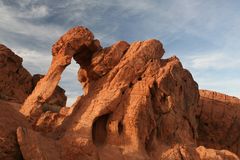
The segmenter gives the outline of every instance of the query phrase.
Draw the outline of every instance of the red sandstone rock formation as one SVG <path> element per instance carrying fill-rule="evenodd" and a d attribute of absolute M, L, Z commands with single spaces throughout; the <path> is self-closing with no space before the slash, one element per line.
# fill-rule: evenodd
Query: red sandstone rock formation
<path fill-rule="evenodd" d="M 18 111 L 20 104 L 15 103 L 2 100 L 0 100 L 0 159 L 3 160 L 18 160 L 22 159 L 22 155 L 19 148 L 17 141 L 16 134 L 16 129 L 20 126 L 29 127 L 29 125 L 23 115 L 21 115 Z"/>
<path fill-rule="evenodd" d="M 2 99 L 13 102 L 22 103 L 32 91 L 32 77 L 30 73 L 22 66 L 22 58 L 21 58 L 15 54 L 9 49 L 3 45 L 1 43 L 0 46 L 0 99 Z"/>
<path fill-rule="evenodd" d="M 55 112 L 59 112 L 59 111 L 61 107 L 65 107 L 66 106 L 67 96 L 65 94 L 65 90 L 59 86 L 57 86 L 54 91 L 50 98 L 48 99 L 47 100 L 45 104 L 43 105 L 45 106 L 44 111 L 48 111 L 49 110 Z M 45 76 L 44 75 L 36 74 L 32 77 L 33 88 L 35 88 L 37 84 L 40 80 L 41 79 Z"/>
<path fill-rule="evenodd" d="M 81 27 L 75 27 L 62 36 L 53 46 L 52 52 L 53 58 L 49 71 L 38 83 L 31 95 L 27 98 L 22 106 L 20 111 L 29 121 L 27 125 L 18 124 L 22 126 L 17 129 L 17 140 L 24 159 L 78 160 L 110 160 L 114 159 L 125 160 L 202 160 L 237 160 L 239 159 L 235 154 L 225 150 L 208 149 L 197 144 L 204 144 L 202 138 L 202 131 L 198 127 L 198 122 L 202 123 L 203 110 L 201 105 L 198 105 L 199 99 L 198 85 L 187 70 L 183 68 L 178 58 L 174 57 L 167 59 L 162 59 L 164 52 L 162 44 L 157 40 L 149 40 L 131 43 L 120 41 L 107 48 L 102 48 L 98 40 L 95 40 L 93 35 L 87 28 Z M 76 100 L 75 104 L 70 108 L 61 108 L 59 113 L 54 113 L 50 111 L 44 112 L 45 105 L 54 93 L 63 71 L 71 61 L 72 57 L 81 67 L 78 72 L 78 78 L 82 85 L 84 90 L 84 94 Z"/>
<path fill-rule="evenodd" d="M 198 130 L 199 136 L 198 143 L 207 147 L 218 149 L 227 149 L 235 153 L 240 157 L 240 103 L 240 99 L 215 92 L 211 91 L 204 90 L 200 90 L 200 100 L 199 105 L 201 109 L 201 113 L 199 117 L 199 125 Z"/>
<path fill-rule="evenodd" d="M 88 65 L 91 57 L 91 53 L 98 49 L 97 43 L 94 40 L 93 34 L 86 28 L 81 27 L 77 27 L 68 31 L 66 35 L 61 37 L 54 45 L 52 49 L 52 53 L 53 57 L 52 62 L 50 68 L 48 72 L 37 84 L 33 92 L 26 100 L 21 108 L 20 112 L 26 116 L 31 120 L 34 121 L 39 118 L 43 110 L 43 106 L 47 101 L 53 94 L 59 81 L 60 81 L 61 75 L 67 65 L 69 65 L 73 56 L 77 61 L 78 63 L 82 63 L 82 66 Z M 77 53 L 83 53 L 81 54 L 75 54 Z"/>

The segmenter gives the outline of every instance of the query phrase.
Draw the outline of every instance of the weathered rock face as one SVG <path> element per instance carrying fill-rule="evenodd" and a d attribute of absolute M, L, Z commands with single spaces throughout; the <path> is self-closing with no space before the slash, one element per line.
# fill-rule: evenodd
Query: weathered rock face
<path fill-rule="evenodd" d="M 15 103 L 6 101 L 0 100 L 0 159 L 3 160 L 19 160 L 23 159 L 19 146 L 17 142 L 16 131 L 17 127 L 21 126 L 25 127 L 29 127 L 28 123 L 27 125 L 27 121 L 18 111 L 19 106 L 20 108 L 20 104 Z"/>
<path fill-rule="evenodd" d="M 183 145 L 176 145 L 172 148 L 167 150 L 162 154 L 161 155 L 159 159 L 162 160 L 238 160 L 239 158 L 234 154 L 226 150 L 220 150 L 208 149 L 202 146 L 200 146 L 196 148 Z"/>
<path fill-rule="evenodd" d="M 67 96 L 65 94 L 65 90 L 59 86 L 57 86 L 54 91 L 50 98 L 46 100 L 45 106 L 46 106 L 46 108 L 44 108 L 45 111 L 49 110 L 53 111 L 58 112 L 60 108 L 66 106 Z M 36 74 L 34 74 L 32 80 L 33 84 L 33 88 L 35 88 L 37 84 L 40 80 L 41 79 L 45 76 L 44 75 Z M 51 109 L 51 107 L 54 108 L 54 107 L 57 109 Z M 49 106 L 48 108 L 47 106 Z"/>
<path fill-rule="evenodd" d="M 30 73 L 22 66 L 22 58 L 21 58 L 15 54 L 9 49 L 5 46 L 1 44 L 0 45 L 0 74 L 1 72 L 0 79 L 0 99 L 18 103 L 23 103 L 24 101 L 27 97 L 32 91 L 32 77 Z"/>
<path fill-rule="evenodd" d="M 211 91 L 204 90 L 200 90 L 200 96 L 201 94 L 199 105 L 201 109 L 201 113 L 199 117 L 199 125 L 198 130 L 199 136 L 198 143 L 207 147 L 218 149 L 227 149 L 235 153 L 240 157 L 240 131 L 239 133 L 240 125 L 240 100 L 237 98 L 229 96 L 219 93 Z"/>

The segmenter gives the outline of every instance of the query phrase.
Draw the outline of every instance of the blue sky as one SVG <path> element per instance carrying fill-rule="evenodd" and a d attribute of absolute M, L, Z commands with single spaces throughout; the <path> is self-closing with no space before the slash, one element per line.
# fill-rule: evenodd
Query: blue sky
<path fill-rule="evenodd" d="M 24 66 L 33 74 L 39 73 L 43 74 L 46 73 L 51 61 L 51 45 L 64 33 L 70 28 L 77 25 L 83 25 L 92 30 L 96 38 L 100 40 L 103 46 L 108 46 L 119 40 L 125 40 L 129 42 L 153 38 L 158 39 L 164 44 L 165 52 L 165 58 L 175 55 L 179 57 L 184 67 L 190 70 L 194 78 L 198 83 L 200 88 L 214 90 L 238 97 L 240 97 L 240 17 L 240 0 L 234 0 L 146 0 L 73 0 L 69 1 L 63 0 L 0 0 L 0 43 L 5 44 L 24 59 Z M 79 67 L 73 60 L 72 63 L 66 70 L 63 75 L 60 83 L 69 97 L 68 104 L 71 104 L 77 96 L 82 94 L 81 86 L 77 79 L 77 71 Z"/>

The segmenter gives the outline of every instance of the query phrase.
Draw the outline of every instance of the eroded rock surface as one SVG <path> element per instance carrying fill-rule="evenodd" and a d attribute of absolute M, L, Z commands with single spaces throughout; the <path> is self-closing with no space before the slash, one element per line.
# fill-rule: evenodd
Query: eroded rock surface
<path fill-rule="evenodd" d="M 52 95 L 46 100 L 45 104 L 43 104 L 43 109 L 44 111 L 48 111 L 59 112 L 59 109 L 60 111 L 61 107 L 65 107 L 66 106 L 67 96 L 65 94 L 65 90 L 59 86 L 57 86 L 54 91 Z M 41 79 L 45 76 L 44 75 L 36 74 L 32 76 L 34 77 L 32 79 L 33 87 L 34 88 L 35 88 L 37 84 L 40 80 Z"/>
<path fill-rule="evenodd" d="M 199 105 L 201 109 L 201 113 L 199 119 L 199 125 L 198 129 L 199 137 L 198 141 L 200 145 L 203 145 L 207 147 L 218 149 L 227 149 L 235 153 L 240 157 L 240 131 L 239 133 L 240 127 L 240 100 L 238 98 L 215 92 L 206 90 L 200 90 L 200 100 Z"/>
<path fill-rule="evenodd" d="M 24 101 L 27 97 L 32 91 L 32 77 L 30 73 L 22 66 L 22 58 L 18 56 L 5 46 L 1 44 L 0 45 L 0 99 L 18 103 L 23 103 Z"/>
<path fill-rule="evenodd" d="M 162 160 L 238 160 L 239 158 L 234 154 L 226 150 L 220 150 L 208 149 L 202 146 L 200 146 L 196 148 L 191 146 L 181 145 L 175 145 L 173 148 L 169 149 L 162 153 L 159 159 Z"/>
<path fill-rule="evenodd" d="M 17 144 L 16 129 L 20 126 L 25 127 L 29 127 L 29 125 L 26 120 L 24 116 L 19 113 L 18 110 L 20 106 L 21 105 L 13 102 L 12 102 L 1 100 L 0 101 L 0 159 L 3 160 L 19 160 L 23 159 L 18 143 Z"/>
<path fill-rule="evenodd" d="M 17 139 L 23 158 L 27 160 L 34 159 L 69 160 L 110 160 L 114 159 L 119 160 L 194 160 L 238 160 L 239 158 L 232 152 L 225 150 L 216 150 L 219 148 L 209 149 L 198 145 L 201 139 L 202 133 L 199 129 L 198 125 L 203 115 L 203 107 L 198 105 L 199 99 L 199 95 L 198 86 L 189 72 L 183 68 L 178 58 L 176 56 L 166 59 L 162 58 L 164 51 L 163 46 L 160 41 L 153 39 L 142 41 L 134 42 L 130 44 L 124 41 L 115 42 L 111 47 L 102 48 L 99 41 L 95 39 L 93 35 L 87 28 L 78 26 L 71 29 L 67 32 L 53 45 L 52 50 L 53 59 L 48 72 L 37 84 L 31 95 L 27 98 L 22 106 L 20 111 L 24 116 L 24 120 L 31 120 L 25 125 L 21 125 L 16 131 Z M 79 65 L 78 78 L 83 87 L 84 94 L 78 98 L 71 108 L 62 107 L 59 112 L 55 112 L 50 111 L 44 112 L 45 104 L 49 102 L 60 80 L 62 72 L 71 63 L 72 57 Z"/>

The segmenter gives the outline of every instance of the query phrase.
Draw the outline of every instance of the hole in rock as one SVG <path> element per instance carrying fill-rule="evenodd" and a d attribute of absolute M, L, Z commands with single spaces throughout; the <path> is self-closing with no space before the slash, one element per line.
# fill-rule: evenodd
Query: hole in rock
<path fill-rule="evenodd" d="M 132 88 L 133 84 L 131 81 L 129 84 L 129 88 Z"/>
<path fill-rule="evenodd" d="M 164 93 L 162 93 L 161 96 L 161 102 L 165 102 L 167 99 L 167 95 Z"/>
<path fill-rule="evenodd" d="M 123 131 L 123 125 L 121 120 L 118 124 L 118 131 L 119 135 L 121 135 Z"/>
<path fill-rule="evenodd" d="M 140 77 L 136 80 L 141 81 L 143 79 Z"/>
<path fill-rule="evenodd" d="M 79 64 L 77 64 L 75 60 L 72 59 L 72 61 L 70 65 L 66 67 L 66 68 L 61 76 L 61 81 L 60 79 L 59 86 L 61 87 L 65 90 L 65 94 L 67 97 L 67 101 L 66 106 L 70 107 L 76 101 L 77 97 L 82 95 L 83 93 L 82 85 L 81 84 L 78 80 L 78 71 L 80 67 Z"/>
<path fill-rule="evenodd" d="M 85 45 L 83 45 L 77 52 L 73 57 L 74 60 L 83 67 L 87 66 L 91 64 L 92 54 L 88 47 Z"/>
<path fill-rule="evenodd" d="M 104 144 L 107 137 L 107 122 L 109 118 L 110 114 L 106 114 L 104 115 L 103 115 L 97 118 L 96 119 L 93 124 L 92 131 L 92 138 L 93 142 L 96 146 L 100 146 Z"/>

